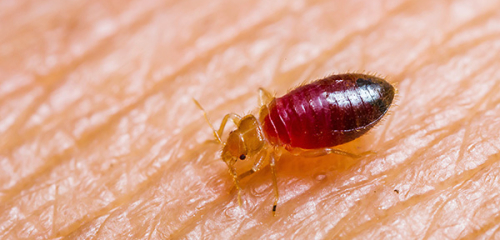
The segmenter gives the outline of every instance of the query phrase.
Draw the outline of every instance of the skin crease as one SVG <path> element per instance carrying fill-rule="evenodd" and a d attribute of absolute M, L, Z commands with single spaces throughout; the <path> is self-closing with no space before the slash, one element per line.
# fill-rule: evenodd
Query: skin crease
<path fill-rule="evenodd" d="M 44 1 L 0 1 L 0 10 L 0 232 L 0 239 L 283 239 L 459 239 L 500 239 L 500 138 L 500 68 L 500 7 L 498 1 L 292 1 L 117 1 L 48 0 Z M 226 112 L 256 113 L 258 88 L 263 87 L 281 96 L 289 89 L 305 81 L 347 71 L 375 73 L 384 76 L 398 88 L 398 94 L 388 116 L 367 135 L 339 148 L 355 153 L 371 150 L 376 154 L 356 159 L 333 155 L 308 160 L 284 154 L 277 165 L 280 199 L 276 218 L 270 213 L 274 196 L 269 166 L 241 182 L 243 204 L 239 208 L 231 177 L 219 156 L 219 145 L 204 142 L 212 139 L 212 133 L 191 98 L 196 98 L 208 112 L 211 121 L 217 126 Z M 239 165 L 240 173 L 249 167 Z M 234 126 L 229 124 L 226 133 Z"/>

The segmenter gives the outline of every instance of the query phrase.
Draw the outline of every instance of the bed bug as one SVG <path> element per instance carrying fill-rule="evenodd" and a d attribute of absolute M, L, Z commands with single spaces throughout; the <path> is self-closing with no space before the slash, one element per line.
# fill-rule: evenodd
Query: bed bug
<path fill-rule="evenodd" d="M 371 75 L 350 73 L 345 74 L 334 75 L 302 85 L 282 96 L 276 98 L 264 89 L 259 88 L 259 102 L 260 108 L 258 117 L 251 114 L 241 117 L 233 112 L 225 115 L 218 130 L 215 130 L 209 121 L 206 113 L 198 102 L 194 101 L 203 112 L 206 120 L 212 129 L 217 142 L 222 145 L 221 158 L 227 165 L 238 193 L 238 202 L 241 206 L 241 189 L 239 180 L 260 170 L 267 161 L 270 166 L 275 196 L 272 212 L 275 216 L 279 195 L 276 176 L 276 162 L 284 151 L 288 151 L 294 155 L 306 157 L 316 157 L 329 154 L 338 154 L 354 158 L 359 156 L 332 147 L 349 142 L 361 136 L 377 124 L 387 112 L 395 96 L 395 88 L 384 79 Z M 249 170 L 238 176 L 235 167 L 235 162 L 253 158 L 253 167 Z M 236 126 L 235 130 L 231 131 L 225 142 L 221 139 L 225 126 L 230 119 Z"/>

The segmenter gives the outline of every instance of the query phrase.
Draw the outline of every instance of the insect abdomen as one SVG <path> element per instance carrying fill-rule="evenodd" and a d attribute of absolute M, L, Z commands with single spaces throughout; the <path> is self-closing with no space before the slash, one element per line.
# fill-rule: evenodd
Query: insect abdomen
<path fill-rule="evenodd" d="M 274 145 L 285 145 L 307 149 L 330 147 L 348 142 L 364 134 L 376 124 L 384 116 L 392 102 L 395 92 L 394 87 L 381 78 L 362 74 L 342 74 L 328 77 L 297 88 L 282 97 L 274 99 L 268 106 L 267 116 L 261 116 L 263 129 L 269 141 Z"/>

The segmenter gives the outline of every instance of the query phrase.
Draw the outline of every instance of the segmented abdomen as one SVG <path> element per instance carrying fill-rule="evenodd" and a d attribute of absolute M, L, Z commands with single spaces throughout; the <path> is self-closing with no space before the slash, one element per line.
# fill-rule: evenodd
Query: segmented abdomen
<path fill-rule="evenodd" d="M 381 78 L 362 74 L 341 74 L 328 77 L 299 87 L 281 97 L 274 99 L 268 106 L 268 111 L 261 117 L 263 130 L 271 144 L 310 149 L 330 147 L 348 142 L 362 135 L 374 126 L 384 116 L 392 102 L 395 92 L 394 87 Z"/>

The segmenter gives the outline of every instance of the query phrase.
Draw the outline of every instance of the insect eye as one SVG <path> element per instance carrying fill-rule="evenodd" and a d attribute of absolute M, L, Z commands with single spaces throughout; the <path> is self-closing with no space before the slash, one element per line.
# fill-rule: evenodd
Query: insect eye
<path fill-rule="evenodd" d="M 240 161 L 241 160 L 245 160 L 246 159 L 246 155 L 243 154 L 239 156 Z"/>

